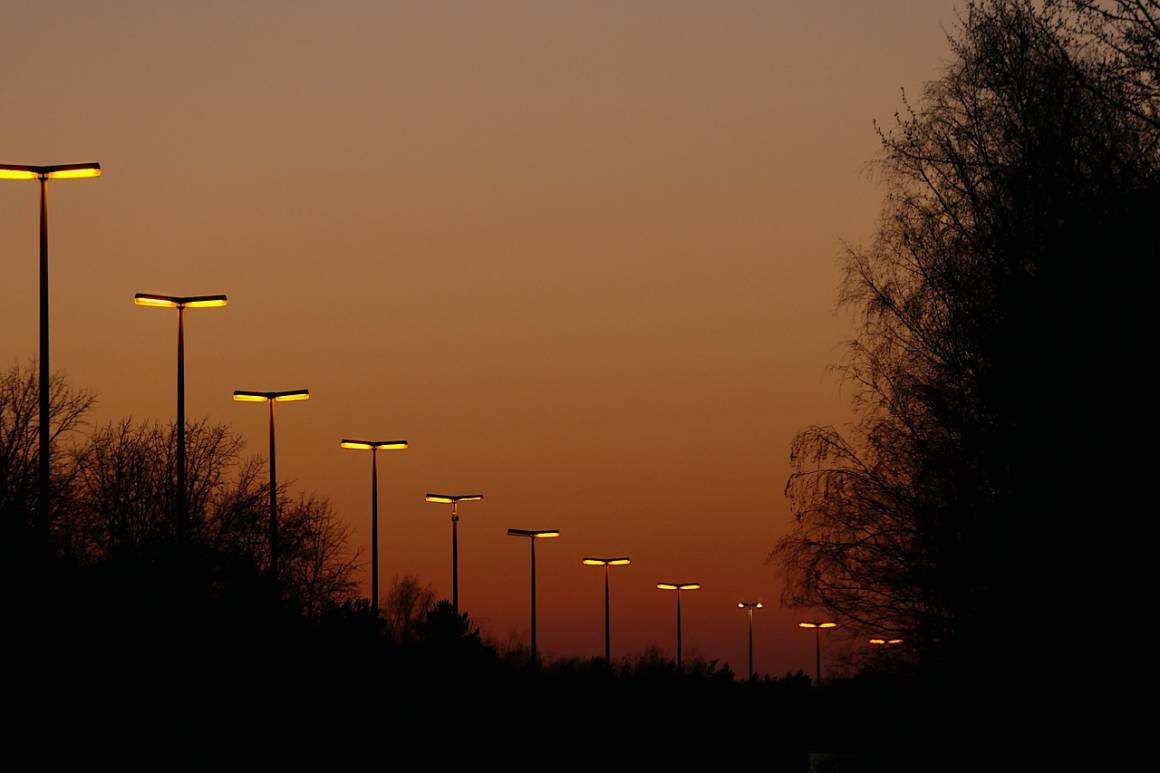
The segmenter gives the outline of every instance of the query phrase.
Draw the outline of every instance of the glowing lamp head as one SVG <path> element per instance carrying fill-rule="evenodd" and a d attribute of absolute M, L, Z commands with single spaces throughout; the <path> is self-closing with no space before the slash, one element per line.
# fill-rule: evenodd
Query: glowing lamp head
<path fill-rule="evenodd" d="M 762 602 L 739 602 L 737 607 L 744 609 L 760 609 L 764 606 Z"/>
<path fill-rule="evenodd" d="M 425 495 L 425 501 L 435 503 L 452 504 L 464 501 L 476 501 L 484 499 L 482 494 L 456 495 L 429 493 Z"/>
<path fill-rule="evenodd" d="M 152 293 L 137 293 L 134 297 L 134 304 L 141 306 L 169 308 L 208 308 L 223 307 L 229 304 L 225 294 L 193 296 L 174 296 Z"/>
<path fill-rule="evenodd" d="M 596 566 L 618 566 L 629 565 L 632 561 L 627 557 L 585 557 L 582 561 L 583 565 Z"/>
<path fill-rule="evenodd" d="M 41 165 L 18 165 L 0 164 L 0 179 L 20 180 L 43 179 L 82 179 L 99 177 L 101 173 L 100 163 L 91 162 L 85 163 L 39 166 Z"/>
<path fill-rule="evenodd" d="M 402 450 L 408 448 L 408 442 L 404 440 L 374 441 L 355 440 L 349 439 L 341 439 L 340 446 L 345 449 L 364 450 Z"/>
<path fill-rule="evenodd" d="M 661 582 L 663 583 L 657 583 L 657 589 L 682 591 L 683 590 L 696 590 L 702 587 L 700 583 L 687 583 Z"/>
<path fill-rule="evenodd" d="M 556 538 L 560 536 L 559 530 L 552 529 L 544 530 L 529 530 L 508 528 L 507 532 L 509 536 L 528 537 L 534 539 Z"/>

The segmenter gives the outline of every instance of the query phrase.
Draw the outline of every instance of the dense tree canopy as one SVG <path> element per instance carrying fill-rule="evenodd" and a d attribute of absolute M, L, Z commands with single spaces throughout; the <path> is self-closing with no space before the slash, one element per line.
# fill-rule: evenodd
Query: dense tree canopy
<path fill-rule="evenodd" d="M 1125 514 L 1132 478 L 1144 465 L 1129 452 L 1147 403 L 1139 373 L 1141 356 L 1153 346 L 1146 279 L 1160 255 L 1160 126 L 1156 82 L 1160 37 L 1155 2 L 1033 4 L 1022 0 L 995 0 L 967 6 L 952 37 L 953 61 L 881 134 L 884 153 L 878 167 L 888 190 L 876 239 L 845 255 L 841 303 L 858 311 L 861 327 L 840 370 L 854 386 L 859 423 L 844 434 L 831 427 L 812 426 L 795 437 L 787 492 L 796 526 L 773 553 L 787 573 L 787 603 L 825 608 L 861 633 L 904 635 L 921 660 L 949 662 L 1044 659 L 1042 620 L 1096 619 L 1124 588 L 1116 528 L 1100 517 Z"/>

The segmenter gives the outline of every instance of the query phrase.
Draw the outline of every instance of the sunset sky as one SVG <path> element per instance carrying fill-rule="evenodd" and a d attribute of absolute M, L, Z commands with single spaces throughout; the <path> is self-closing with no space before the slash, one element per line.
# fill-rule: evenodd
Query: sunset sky
<path fill-rule="evenodd" d="M 52 367 L 100 396 L 94 421 L 174 419 L 175 315 L 132 306 L 134 292 L 229 294 L 229 308 L 187 313 L 187 415 L 228 423 L 265 457 L 264 411 L 230 401 L 232 389 L 311 389 L 312 400 L 278 409 L 278 472 L 297 489 L 328 496 L 364 554 L 363 594 L 369 594 L 370 458 L 338 447 L 340 437 L 407 438 L 412 449 L 379 456 L 382 584 L 407 571 L 450 596 L 450 509 L 422 501 L 425 491 L 484 492 L 485 501 L 463 505 L 460 529 L 461 604 L 488 634 L 501 642 L 528 630 L 528 549 L 505 529 L 558 527 L 563 537 L 539 545 L 539 647 L 553 656 L 596 656 L 603 652 L 601 572 L 579 564 L 582 555 L 630 555 L 634 564 L 613 574 L 613 655 L 634 653 L 653 643 L 675 651 L 673 595 L 654 588 L 661 579 L 704 583 L 683 600 L 685 652 L 745 667 L 745 621 L 738 600 L 765 600 L 755 619 L 756 667 L 772 674 L 813 667 L 813 637 L 793 627 L 801 612 L 777 609 L 780 585 L 765 556 L 790 525 L 784 493 L 791 437 L 808 424 L 849 422 L 848 391 L 829 370 L 852 331 L 850 316 L 834 312 L 842 245 L 870 239 L 884 192 L 869 167 L 879 150 L 873 120 L 890 125 L 903 88 L 914 97 L 951 56 L 945 35 L 955 24 L 954 3 L 917 0 L 874 2 L 232 2 L 9 3 L 0 14 L 0 162 L 34 164 L 99 161 L 103 178 L 50 183 Z M 0 307 L 0 367 L 31 361 L 37 350 L 37 195 L 35 183 L 0 181 L 0 245 L 6 302 Z"/>

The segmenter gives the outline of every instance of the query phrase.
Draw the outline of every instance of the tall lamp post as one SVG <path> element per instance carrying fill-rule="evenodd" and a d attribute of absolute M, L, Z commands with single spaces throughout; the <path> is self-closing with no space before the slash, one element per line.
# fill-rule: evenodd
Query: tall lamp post
<path fill-rule="evenodd" d="M 738 607 L 747 611 L 748 627 L 748 677 L 751 681 L 754 677 L 753 658 L 753 636 L 752 632 L 753 614 L 754 610 L 763 608 L 763 602 L 739 602 Z"/>
<path fill-rule="evenodd" d="M 804 621 L 798 623 L 798 627 L 804 629 L 811 629 L 815 631 L 816 658 L 816 685 L 820 688 L 821 682 L 820 637 L 820 631 L 836 628 L 838 624 L 830 621 Z"/>
<path fill-rule="evenodd" d="M 187 509 L 185 393 L 184 333 L 184 311 L 188 308 L 214 308 L 227 306 L 227 296 L 223 294 L 195 296 L 172 296 L 148 293 L 137 293 L 134 297 L 134 304 L 147 307 L 173 308 L 177 310 L 178 331 L 177 342 L 177 467 L 176 526 L 178 545 L 184 545 L 186 536 L 188 514 Z"/>
<path fill-rule="evenodd" d="M 426 493 L 425 502 L 451 504 L 452 542 L 452 570 L 453 592 L 453 607 L 455 614 L 459 616 L 458 563 L 458 553 L 457 526 L 459 519 L 457 507 L 459 502 L 482 500 L 483 494 L 473 494 L 457 495 Z"/>
<path fill-rule="evenodd" d="M 679 583 L 664 582 L 656 584 L 658 589 L 676 591 L 676 609 L 677 659 L 678 671 L 683 670 L 682 653 L 682 633 L 681 604 L 680 597 L 681 591 L 688 591 L 700 589 L 702 586 L 698 583 Z"/>
<path fill-rule="evenodd" d="M 50 498 L 50 397 L 49 332 L 48 254 L 47 200 L 48 180 L 96 178 L 101 175 L 100 163 L 86 163 L 55 165 L 22 165 L 0 164 L 0 179 L 15 180 L 38 180 L 40 185 L 39 234 L 39 326 L 40 330 L 39 353 L 39 451 L 38 474 L 38 515 L 41 528 L 47 532 L 51 521 Z"/>
<path fill-rule="evenodd" d="M 370 441 L 346 439 L 341 439 L 340 444 L 341 448 L 359 450 L 370 450 L 372 461 L 372 572 L 371 603 L 373 615 L 377 618 L 379 609 L 378 597 L 379 589 L 378 513 L 377 456 L 378 450 L 400 450 L 408 448 L 407 440 Z"/>
<path fill-rule="evenodd" d="M 609 566 L 628 566 L 632 561 L 627 557 L 585 557 L 581 563 L 590 566 L 602 566 L 604 570 L 604 588 L 605 662 L 611 664 L 610 645 L 610 615 L 609 592 Z"/>
<path fill-rule="evenodd" d="M 278 529 L 276 479 L 275 418 L 274 403 L 304 400 L 309 399 L 309 390 L 305 389 L 274 391 L 234 390 L 232 400 L 240 402 L 269 402 L 269 439 L 270 505 L 269 543 L 270 561 L 270 577 L 276 581 L 278 576 L 278 553 L 277 549 Z"/>
<path fill-rule="evenodd" d="M 560 537 L 560 532 L 554 529 L 542 530 L 529 530 L 509 528 L 506 533 L 510 536 L 529 538 L 531 549 L 531 655 L 533 664 L 538 663 L 537 632 L 536 601 L 536 561 L 535 544 L 540 539 Z"/>

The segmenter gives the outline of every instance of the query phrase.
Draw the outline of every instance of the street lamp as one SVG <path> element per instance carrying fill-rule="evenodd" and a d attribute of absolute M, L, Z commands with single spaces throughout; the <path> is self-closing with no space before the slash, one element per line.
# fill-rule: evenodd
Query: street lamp
<path fill-rule="evenodd" d="M 610 623 L 609 600 L 609 574 L 608 570 L 610 566 L 624 566 L 632 563 L 628 557 L 585 557 L 581 563 L 590 566 L 604 566 L 604 596 L 605 640 L 605 661 L 611 665 L 610 648 Z"/>
<path fill-rule="evenodd" d="M 902 644 L 904 640 L 900 638 L 893 638 L 889 639 L 881 638 L 872 638 L 868 640 L 869 645 L 886 649 Z"/>
<path fill-rule="evenodd" d="M 177 309 L 178 327 L 177 350 L 177 520 L 176 527 L 178 544 L 183 545 L 186 536 L 187 518 L 185 389 L 184 338 L 184 312 L 186 308 L 208 308 L 223 307 L 227 305 L 227 296 L 223 294 L 196 296 L 172 296 L 148 293 L 137 293 L 134 297 L 134 304 L 139 306 Z"/>
<path fill-rule="evenodd" d="M 508 536 L 523 537 L 529 538 L 531 549 L 531 656 L 533 664 L 538 662 L 536 614 L 536 559 L 535 546 L 538 539 L 555 538 L 560 537 L 560 532 L 554 529 L 544 530 L 529 530 L 508 528 L 507 532 Z"/>
<path fill-rule="evenodd" d="M 798 623 L 798 627 L 804 629 L 813 629 L 815 632 L 816 656 L 816 683 L 819 688 L 821 684 L 820 637 L 820 630 L 837 628 L 838 624 L 830 621 L 823 622 L 819 621 L 804 621 Z"/>
<path fill-rule="evenodd" d="M 457 526 L 459 519 L 457 508 L 459 502 L 482 500 L 483 494 L 474 494 L 456 495 L 427 493 L 424 501 L 436 503 L 449 503 L 453 506 L 451 512 L 452 534 L 453 609 L 457 617 L 459 613 L 458 573 Z"/>
<path fill-rule="evenodd" d="M 48 255 L 47 203 L 47 184 L 49 179 L 83 179 L 101 176 L 101 168 L 98 162 L 57 165 L 22 165 L 0 164 L 0 179 L 15 180 L 38 180 L 40 185 L 39 234 L 39 272 L 40 276 L 39 309 L 40 336 L 39 349 L 39 428 L 38 505 L 40 525 L 47 533 L 50 523 L 50 398 L 49 333 Z"/>
<path fill-rule="evenodd" d="M 750 680 L 754 678 L 753 659 L 753 638 L 752 634 L 753 610 L 763 608 L 763 602 L 739 602 L 738 607 L 747 611 L 748 623 L 748 675 Z"/>
<path fill-rule="evenodd" d="M 340 444 L 341 448 L 359 450 L 370 450 L 372 461 L 372 578 L 371 599 L 372 613 L 377 618 L 379 607 L 378 601 L 379 583 L 378 519 L 377 453 L 380 450 L 400 450 L 408 448 L 407 440 L 371 441 L 341 439 Z"/>
<path fill-rule="evenodd" d="M 679 583 L 663 582 L 656 585 L 658 589 L 675 591 L 677 599 L 676 604 L 677 659 L 678 670 L 682 670 L 682 633 L 680 592 L 684 590 L 696 590 L 702 587 L 700 583 Z"/>
<path fill-rule="evenodd" d="M 269 542 L 270 562 L 270 577 L 276 581 L 278 576 L 278 566 L 277 543 L 278 534 L 276 476 L 275 429 L 275 403 L 305 400 L 309 399 L 309 390 L 305 389 L 273 391 L 234 390 L 232 400 L 240 402 L 269 402 L 269 438 L 270 508 Z"/>

